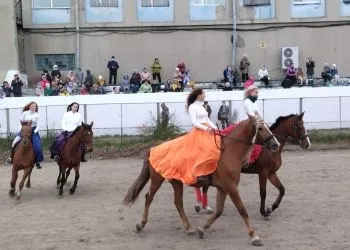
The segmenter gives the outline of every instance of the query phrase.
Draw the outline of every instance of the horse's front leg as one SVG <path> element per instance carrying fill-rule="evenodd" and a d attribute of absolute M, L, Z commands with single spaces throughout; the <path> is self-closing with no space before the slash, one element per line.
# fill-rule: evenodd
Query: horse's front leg
<path fill-rule="evenodd" d="M 18 173 L 16 168 L 15 167 L 14 165 L 12 168 L 12 176 L 10 184 L 10 188 L 9 195 L 10 197 L 14 197 L 15 196 L 15 192 L 16 182 L 18 177 Z"/>
<path fill-rule="evenodd" d="M 65 174 L 66 176 L 66 171 L 65 171 L 66 169 L 60 166 L 61 178 L 60 182 L 59 193 L 58 198 L 63 198 L 63 188 L 66 181 Z"/>
<path fill-rule="evenodd" d="M 31 188 L 31 175 L 33 168 L 31 168 L 29 173 L 28 178 L 26 185 L 27 188 Z"/>
<path fill-rule="evenodd" d="M 78 166 L 74 168 L 75 174 L 75 178 L 74 183 L 71 189 L 70 188 L 70 193 L 72 196 L 75 192 L 79 178 L 80 178 L 80 174 L 79 171 L 80 167 L 78 164 Z M 70 168 L 68 172 L 67 170 L 67 175 L 66 177 L 67 179 L 70 171 Z"/>
<path fill-rule="evenodd" d="M 260 207 L 260 212 L 263 217 L 267 219 L 269 218 L 271 211 L 270 209 L 266 210 L 265 208 L 266 192 L 267 178 L 265 174 L 263 173 L 259 173 L 259 178 L 260 196 L 261 200 Z"/>
<path fill-rule="evenodd" d="M 283 197 L 285 193 L 285 189 L 281 182 L 280 181 L 276 173 L 275 171 L 275 173 L 269 176 L 268 178 L 271 183 L 279 190 L 279 194 L 276 200 L 273 204 L 272 207 L 272 211 L 273 211 L 279 207 L 280 203 L 281 202 Z"/>

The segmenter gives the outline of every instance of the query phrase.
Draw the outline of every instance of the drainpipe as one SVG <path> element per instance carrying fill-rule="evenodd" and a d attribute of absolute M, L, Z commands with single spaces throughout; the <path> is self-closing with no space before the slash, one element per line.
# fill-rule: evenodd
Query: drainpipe
<path fill-rule="evenodd" d="M 232 64 L 235 68 L 236 49 L 236 35 L 237 37 L 236 28 L 236 1 L 234 0 L 232 4 L 232 14 L 233 12 L 232 19 L 233 24 L 232 31 Z"/>
<path fill-rule="evenodd" d="M 76 49 L 75 54 L 76 64 L 75 62 L 76 70 L 79 66 L 80 68 L 80 33 L 79 10 L 79 1 L 81 0 L 75 0 L 75 17 L 76 35 Z"/>

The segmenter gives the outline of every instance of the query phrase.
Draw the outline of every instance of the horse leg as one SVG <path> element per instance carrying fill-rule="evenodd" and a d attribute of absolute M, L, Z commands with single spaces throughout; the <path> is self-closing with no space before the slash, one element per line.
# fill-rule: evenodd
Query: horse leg
<path fill-rule="evenodd" d="M 260 212 L 263 217 L 267 219 L 268 219 L 271 211 L 265 209 L 266 191 L 267 178 L 264 173 L 259 173 L 259 177 L 260 195 L 261 200 L 260 207 Z"/>
<path fill-rule="evenodd" d="M 196 192 L 196 198 L 197 202 L 195 206 L 195 210 L 198 214 L 199 213 L 201 209 L 201 205 L 203 200 L 202 197 L 202 193 L 200 188 L 195 188 Z"/>
<path fill-rule="evenodd" d="M 27 188 L 31 188 L 31 177 L 32 169 L 34 168 L 31 168 L 29 173 L 28 178 L 26 185 Z"/>
<path fill-rule="evenodd" d="M 269 181 L 279 190 L 279 194 L 276 200 L 273 204 L 272 207 L 272 211 L 269 212 L 271 212 L 278 208 L 283 197 L 285 193 L 285 189 L 281 182 L 280 181 L 276 173 L 274 173 L 268 177 Z"/>
<path fill-rule="evenodd" d="M 74 183 L 71 189 L 70 190 L 70 194 L 73 195 L 76 189 L 78 181 L 80 177 L 80 175 L 79 171 L 80 167 L 78 166 L 74 168 L 75 174 L 75 178 Z M 68 174 L 67 172 L 67 177 L 66 177 L 67 179 L 69 174 L 70 170 L 69 168 L 69 173 L 67 170 Z"/>
<path fill-rule="evenodd" d="M 57 178 L 56 187 L 58 190 L 60 187 L 61 174 L 61 170 L 59 166 L 59 174 Z"/>
<path fill-rule="evenodd" d="M 261 246 L 262 244 L 261 240 L 260 239 L 256 234 L 253 228 L 250 224 L 249 216 L 243 203 L 240 196 L 237 185 L 236 184 L 232 184 L 227 190 L 227 192 L 238 211 L 245 223 L 248 233 L 248 234 L 251 238 L 251 241 L 252 245 L 257 246 Z"/>
<path fill-rule="evenodd" d="M 174 204 L 177 209 L 181 219 L 184 227 L 188 235 L 192 235 L 196 233 L 195 232 L 192 228 L 184 211 L 183 204 L 183 185 L 181 182 L 174 180 L 170 182 L 171 183 L 173 187 L 174 191 Z"/>
<path fill-rule="evenodd" d="M 202 197 L 202 206 L 204 210 L 205 210 L 207 214 L 211 214 L 213 213 L 213 209 L 212 208 L 208 206 L 208 198 L 207 193 L 209 188 L 209 184 L 205 185 L 204 185 L 202 189 L 203 190 Z"/>
<path fill-rule="evenodd" d="M 62 167 L 60 167 L 61 169 L 61 178 L 59 192 L 58 198 L 62 198 L 63 196 L 63 188 L 66 181 L 65 175 L 66 173 L 66 169 Z"/>
<path fill-rule="evenodd" d="M 212 217 L 202 226 L 197 229 L 198 233 L 200 238 L 203 238 L 204 234 L 205 231 L 221 216 L 224 209 L 224 206 L 227 195 L 221 188 L 217 188 L 216 207 L 216 209 Z"/>
<path fill-rule="evenodd" d="M 154 196 L 161 186 L 164 180 L 165 179 L 158 174 L 154 172 L 152 173 L 152 168 L 151 170 L 151 184 L 149 190 L 146 194 L 145 197 L 145 204 L 144 211 L 142 217 L 141 222 L 136 225 L 136 230 L 139 231 L 143 230 L 148 220 L 148 218 L 149 208 L 153 200 Z M 153 173 L 156 175 L 152 176 Z"/>
<path fill-rule="evenodd" d="M 73 168 L 67 168 L 66 172 L 65 181 L 64 185 L 66 186 L 67 184 L 68 178 L 72 169 Z"/>
<path fill-rule="evenodd" d="M 30 168 L 26 168 L 25 167 L 24 172 L 21 182 L 19 184 L 19 189 L 16 196 L 16 200 L 19 201 L 20 201 L 21 197 L 21 192 L 23 188 L 25 181 L 29 174 L 32 168 L 31 166 Z"/>
<path fill-rule="evenodd" d="M 15 195 L 15 189 L 16 183 L 18 176 L 17 168 L 16 170 L 14 166 L 12 168 L 12 178 L 10 184 L 10 188 L 9 195 L 10 197 L 14 197 Z"/>

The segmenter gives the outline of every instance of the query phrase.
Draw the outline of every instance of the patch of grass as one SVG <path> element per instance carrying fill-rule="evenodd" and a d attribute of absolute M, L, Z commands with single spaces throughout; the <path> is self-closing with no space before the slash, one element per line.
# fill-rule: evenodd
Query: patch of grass
<path fill-rule="evenodd" d="M 341 129 L 337 130 L 312 130 L 308 132 L 310 139 L 313 144 L 317 143 L 332 144 L 346 142 L 350 142 L 350 129 Z"/>

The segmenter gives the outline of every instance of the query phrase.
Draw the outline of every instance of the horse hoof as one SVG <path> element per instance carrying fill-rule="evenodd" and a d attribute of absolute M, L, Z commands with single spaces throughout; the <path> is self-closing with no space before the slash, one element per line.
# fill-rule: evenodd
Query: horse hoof
<path fill-rule="evenodd" d="M 197 227 L 197 232 L 200 239 L 203 239 L 204 237 L 204 231 L 199 227 L 198 229 Z"/>
<path fill-rule="evenodd" d="M 63 197 L 63 195 L 59 194 L 58 197 L 58 199 L 62 199 Z"/>
<path fill-rule="evenodd" d="M 142 231 L 143 228 L 138 224 L 136 226 L 137 233 L 138 232 Z"/>
<path fill-rule="evenodd" d="M 255 246 L 262 246 L 263 245 L 261 239 L 257 236 L 255 236 L 251 241 L 252 245 Z"/>
<path fill-rule="evenodd" d="M 26 188 L 31 188 L 31 185 L 28 185 L 27 183 Z"/>
<path fill-rule="evenodd" d="M 198 214 L 200 212 L 201 208 L 201 206 L 197 204 L 196 206 L 195 204 L 195 210 Z"/>
<path fill-rule="evenodd" d="M 267 208 L 266 211 L 266 212 L 268 215 L 272 213 L 272 209 L 271 208 Z"/>
<path fill-rule="evenodd" d="M 265 222 L 266 221 L 270 221 L 271 220 L 271 216 L 269 215 L 265 216 L 264 217 Z"/>
<path fill-rule="evenodd" d="M 196 234 L 194 230 L 192 228 L 188 230 L 187 233 L 188 236 L 191 236 Z"/>
<path fill-rule="evenodd" d="M 9 192 L 9 196 L 12 197 L 16 196 L 15 195 L 15 190 L 10 190 Z"/>
<path fill-rule="evenodd" d="M 69 193 L 71 194 L 69 195 L 73 195 L 75 192 L 75 190 L 70 189 Z"/>
<path fill-rule="evenodd" d="M 19 202 L 21 200 L 21 196 L 16 196 L 16 202 Z"/>
<path fill-rule="evenodd" d="M 57 185 L 56 188 L 58 191 L 60 187 L 60 185 Z"/>

